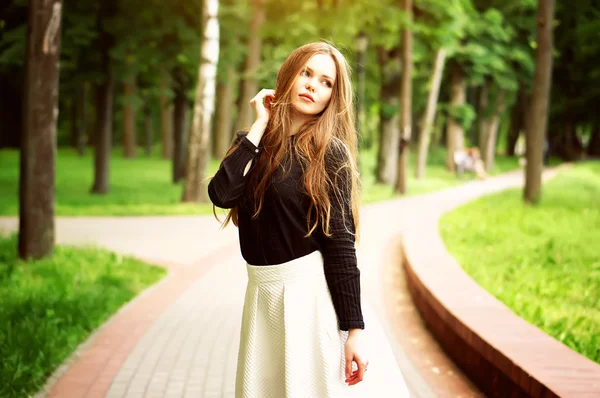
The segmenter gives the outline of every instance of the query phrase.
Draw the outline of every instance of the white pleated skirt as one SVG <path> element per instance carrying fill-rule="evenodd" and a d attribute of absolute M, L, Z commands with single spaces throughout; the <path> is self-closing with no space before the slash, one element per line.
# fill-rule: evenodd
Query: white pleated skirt
<path fill-rule="evenodd" d="M 344 345 L 349 332 L 339 330 L 336 315 L 324 274 L 322 255 L 317 251 L 308 255 L 283 264 L 271 266 L 254 266 L 247 263 L 248 283 L 244 303 L 236 379 L 236 398 L 269 398 L 408 397 L 409 393 L 385 335 L 372 310 L 362 301 L 363 318 L 365 322 L 366 352 L 369 365 L 363 381 L 353 386 L 345 384 L 345 362 Z"/>

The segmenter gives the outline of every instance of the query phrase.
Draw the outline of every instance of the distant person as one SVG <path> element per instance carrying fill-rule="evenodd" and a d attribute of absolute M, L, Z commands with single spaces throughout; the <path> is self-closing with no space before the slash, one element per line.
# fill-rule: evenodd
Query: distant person
<path fill-rule="evenodd" d="M 485 179 L 487 176 L 484 164 L 481 158 L 480 153 L 478 148 L 462 148 L 454 152 L 454 161 L 455 169 L 457 176 L 460 176 L 466 171 L 475 173 L 479 179 Z"/>
<path fill-rule="evenodd" d="M 347 61 L 337 49 L 327 43 L 319 42 L 302 46 L 293 51 L 281 66 L 273 89 L 262 89 L 250 102 L 257 118 L 249 130 L 239 132 L 208 187 L 209 195 L 215 206 L 230 210 L 224 224 L 232 220 L 238 226 L 241 251 L 247 263 L 248 282 L 243 312 L 236 380 L 236 397 L 276 398 L 291 397 L 408 397 L 408 392 L 385 335 L 372 312 L 361 299 L 360 271 L 357 265 L 355 241 L 358 224 L 358 199 L 357 142 L 351 83 Z"/>
<path fill-rule="evenodd" d="M 544 142 L 543 152 L 543 156 L 542 160 L 544 166 L 548 166 L 551 154 L 550 143 L 547 137 Z M 519 164 L 521 167 L 525 167 L 527 163 L 527 155 L 526 153 L 521 157 L 519 159 Z"/>

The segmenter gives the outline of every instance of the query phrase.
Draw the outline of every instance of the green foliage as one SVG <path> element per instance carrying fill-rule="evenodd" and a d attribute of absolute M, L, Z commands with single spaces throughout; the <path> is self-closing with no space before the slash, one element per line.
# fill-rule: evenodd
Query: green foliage
<path fill-rule="evenodd" d="M 99 11 L 96 3 L 88 1 L 78 1 L 63 8 L 61 39 L 61 56 L 60 73 L 62 94 L 70 92 L 77 85 L 87 79 L 98 79 L 97 71 L 91 67 L 90 59 L 90 48 L 99 35 L 97 28 L 97 14 Z"/>
<path fill-rule="evenodd" d="M 0 236 L 0 290 L 2 294 L 2 305 L 0 309 L 0 357 L 0 397 L 11 397 L 31 396 L 43 386 L 47 378 L 89 335 L 112 315 L 118 308 L 165 275 L 164 269 L 145 264 L 134 259 L 91 247 L 86 248 L 56 247 L 53 256 L 43 260 L 24 262 L 16 258 L 17 235 L 9 238 Z"/>
<path fill-rule="evenodd" d="M 598 84 L 594 84 L 600 77 L 600 42 L 598 38 L 598 29 L 600 29 L 600 5 L 597 1 L 589 0 L 576 1 L 576 6 L 569 3 L 556 2 L 556 15 L 554 35 L 554 42 L 557 55 L 553 61 L 552 99 L 551 106 L 551 120 L 556 124 L 568 121 L 575 122 L 582 125 L 590 123 L 600 123 L 600 115 L 596 112 L 589 108 L 590 104 L 597 104 L 600 100 L 600 88 Z M 561 130 L 559 125 L 551 130 Z"/>
<path fill-rule="evenodd" d="M 23 67 L 25 62 L 26 44 L 27 26 L 21 22 L 27 18 L 27 0 L 14 0 L 2 7 L 2 15 L 0 15 L 0 73 L 16 67 Z"/>
<path fill-rule="evenodd" d="M 220 45 L 218 69 L 218 76 L 221 81 L 225 81 L 227 68 L 234 67 L 241 70 L 247 51 L 247 47 L 240 44 L 247 41 L 248 31 L 248 23 L 250 16 L 250 12 L 249 5 L 245 2 L 239 2 L 232 0 L 222 1 L 219 4 Z"/>
<path fill-rule="evenodd" d="M 470 129 L 471 125 L 475 120 L 477 116 L 475 110 L 471 105 L 467 103 L 461 106 L 448 107 L 448 112 L 452 117 L 456 121 L 466 130 Z"/>
<path fill-rule="evenodd" d="M 20 25 L 13 29 L 5 32 L 3 32 L 1 41 L 0 42 L 0 68 L 6 68 L 11 66 L 24 67 L 26 47 L 26 41 L 27 27 L 24 25 Z"/>
<path fill-rule="evenodd" d="M 442 217 L 440 221 L 440 231 L 449 249 L 466 271 L 482 286 L 512 309 L 515 313 L 580 353 L 600 364 L 600 266 L 597 243 L 600 239 L 600 200 L 600 162 L 590 162 L 576 165 L 570 170 L 564 171 L 544 185 L 544 193 L 541 203 L 536 208 L 522 204 L 521 189 L 513 189 L 469 203 Z"/>

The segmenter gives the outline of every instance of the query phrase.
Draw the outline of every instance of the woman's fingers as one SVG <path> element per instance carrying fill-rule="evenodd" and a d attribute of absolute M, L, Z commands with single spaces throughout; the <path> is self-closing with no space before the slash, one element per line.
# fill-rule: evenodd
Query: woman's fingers
<path fill-rule="evenodd" d="M 263 89 L 250 100 L 250 104 L 254 111 L 256 118 L 268 121 L 270 114 L 270 102 L 269 98 L 274 98 L 275 91 L 271 89 Z"/>
<path fill-rule="evenodd" d="M 255 97 L 250 100 L 250 104 L 257 103 L 262 103 L 262 101 L 267 95 L 273 96 L 275 92 L 273 89 L 263 89 L 260 91 L 255 96 Z"/>
<path fill-rule="evenodd" d="M 346 361 L 345 372 L 347 378 L 351 377 L 352 373 L 352 366 L 353 358 L 351 355 L 347 355 L 346 357 Z"/>
<path fill-rule="evenodd" d="M 364 379 L 364 375 L 369 361 L 364 361 L 359 358 L 355 356 L 354 360 L 346 361 L 346 376 L 347 374 L 346 382 L 349 386 L 354 385 L 360 382 Z M 352 362 L 357 362 L 357 369 L 352 372 Z"/>

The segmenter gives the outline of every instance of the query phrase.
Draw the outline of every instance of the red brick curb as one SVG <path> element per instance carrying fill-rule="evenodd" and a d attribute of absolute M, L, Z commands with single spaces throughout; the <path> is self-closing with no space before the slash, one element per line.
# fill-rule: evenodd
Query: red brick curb
<path fill-rule="evenodd" d="M 514 314 L 511 310 L 481 287 L 466 274 L 447 251 L 437 229 L 437 216 L 416 225 L 403 238 L 405 258 L 404 263 L 409 289 L 414 302 L 428 327 L 447 353 L 488 396 L 497 397 L 517 396 L 548 397 L 600 397 L 600 366 L 569 348 Z"/>
<path fill-rule="evenodd" d="M 480 398 L 485 397 L 444 351 L 425 324 L 409 292 L 407 276 L 404 270 L 404 258 L 401 236 L 396 236 L 385 246 L 384 277 L 387 282 L 384 289 L 385 297 L 385 305 L 391 321 L 395 339 L 400 342 L 408 358 L 435 396 L 442 397 Z"/>
<path fill-rule="evenodd" d="M 193 283 L 204 275 L 212 266 L 238 249 L 237 242 L 212 253 L 193 266 L 185 266 L 163 263 L 150 260 L 143 260 L 169 269 L 168 276 L 142 293 L 132 301 L 127 304 L 108 321 L 85 343 L 80 348 L 81 353 L 70 359 L 71 365 L 64 373 L 56 377 L 56 382 L 49 387 L 48 397 L 72 398 L 85 397 L 104 397 L 109 389 L 120 368 L 130 352 L 148 329 L 170 305 L 178 299 Z"/>

